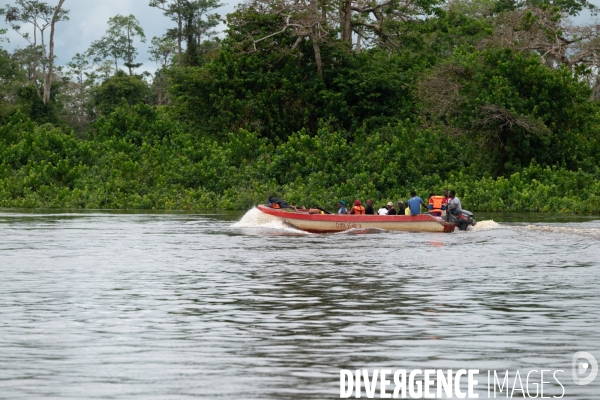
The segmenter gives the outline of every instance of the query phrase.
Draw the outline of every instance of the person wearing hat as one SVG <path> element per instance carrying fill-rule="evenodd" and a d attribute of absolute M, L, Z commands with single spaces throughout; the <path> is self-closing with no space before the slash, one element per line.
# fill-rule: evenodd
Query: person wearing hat
<path fill-rule="evenodd" d="M 397 203 L 398 207 L 397 208 L 397 215 L 405 215 L 405 208 L 404 204 L 402 200 L 399 200 Z"/>
<path fill-rule="evenodd" d="M 344 200 L 340 200 L 339 202 L 338 200 L 337 207 L 338 209 L 337 214 L 347 214 L 348 212 L 346 208 L 346 204 Z"/>
<path fill-rule="evenodd" d="M 388 212 L 387 215 L 397 215 L 396 208 L 395 210 L 394 203 L 390 201 L 390 202 L 387 203 Z"/>

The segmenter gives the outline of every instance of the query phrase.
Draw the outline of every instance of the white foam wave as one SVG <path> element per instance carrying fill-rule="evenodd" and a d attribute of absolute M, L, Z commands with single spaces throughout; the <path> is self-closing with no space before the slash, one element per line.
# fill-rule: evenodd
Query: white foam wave
<path fill-rule="evenodd" d="M 236 228 L 260 228 L 273 229 L 300 234 L 308 234 L 306 232 L 296 229 L 285 223 L 283 219 L 275 216 L 263 213 L 255 207 L 253 207 L 237 222 L 231 225 Z"/>
<path fill-rule="evenodd" d="M 376 234 L 388 232 L 387 230 L 378 228 L 352 228 L 350 229 L 334 233 L 335 234 L 341 234 L 345 235 L 352 234 Z"/>
<path fill-rule="evenodd" d="M 469 226 L 468 230 L 476 232 L 493 230 L 503 228 L 499 224 L 492 220 L 485 220 L 483 221 L 478 221 L 476 225 L 474 226 Z"/>
<path fill-rule="evenodd" d="M 590 229 L 582 228 L 559 227 L 555 226 L 533 225 L 529 225 L 524 228 L 526 229 L 534 231 L 553 233 L 564 234 L 569 234 L 582 235 L 596 237 L 600 237 L 600 229 L 588 228 Z"/>

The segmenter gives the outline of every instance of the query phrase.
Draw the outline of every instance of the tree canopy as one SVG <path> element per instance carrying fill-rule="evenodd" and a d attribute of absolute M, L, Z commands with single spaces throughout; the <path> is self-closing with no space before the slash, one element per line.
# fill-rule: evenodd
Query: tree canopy
<path fill-rule="evenodd" d="M 471 209 L 598 212 L 600 208 L 600 74 L 600 25 L 592 22 L 575 25 L 569 17 L 584 12 L 597 13 L 596 6 L 587 0 L 344 0 L 304 0 L 300 1 L 246 0 L 227 16 L 224 33 L 214 32 L 222 21 L 217 0 L 150 0 L 148 6 L 160 9 L 173 27 L 151 40 L 150 58 L 157 71 L 137 73 L 142 61 L 137 47 L 146 37 L 135 15 L 111 17 L 105 34 L 65 65 L 52 70 L 50 44 L 44 37 L 49 21 L 63 21 L 69 12 L 37 1 L 21 0 L 1 10 L 9 28 L 21 31 L 20 23 L 32 24 L 34 33 L 24 47 L 0 51 L 0 206 L 138 207 L 143 208 L 244 208 L 275 192 L 297 204 L 324 205 L 333 198 L 373 198 L 380 201 L 404 198 L 413 189 L 425 194 L 454 186 Z"/>

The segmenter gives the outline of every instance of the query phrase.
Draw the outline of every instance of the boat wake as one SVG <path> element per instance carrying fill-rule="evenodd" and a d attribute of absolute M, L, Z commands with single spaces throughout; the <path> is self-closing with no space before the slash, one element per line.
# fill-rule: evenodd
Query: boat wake
<path fill-rule="evenodd" d="M 502 226 L 492 220 L 485 220 L 483 221 L 478 221 L 476 225 L 474 226 L 469 226 L 468 229 L 470 231 L 476 232 L 494 230 L 498 229 L 502 229 Z"/>
<path fill-rule="evenodd" d="M 524 228 L 531 231 L 547 233 L 563 234 L 576 235 L 589 236 L 600 239 L 600 229 L 594 228 L 578 228 L 564 227 L 541 225 L 529 225 Z"/>
<path fill-rule="evenodd" d="M 377 234 L 389 232 L 383 229 L 373 228 L 368 228 L 364 229 L 360 228 L 354 228 L 334 233 L 335 234 L 346 234 L 344 235 L 351 234 L 349 235 L 356 234 Z"/>
<path fill-rule="evenodd" d="M 282 218 L 263 213 L 255 207 L 253 207 L 237 222 L 231 225 L 236 228 L 256 228 L 280 230 L 290 233 L 299 234 L 309 234 L 306 232 L 292 227 L 284 222 Z"/>

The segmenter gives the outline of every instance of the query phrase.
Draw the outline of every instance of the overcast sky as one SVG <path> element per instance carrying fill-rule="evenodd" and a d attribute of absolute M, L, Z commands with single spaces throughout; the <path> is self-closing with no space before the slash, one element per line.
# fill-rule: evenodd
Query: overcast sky
<path fill-rule="evenodd" d="M 118 14 L 125 15 L 133 14 L 139 20 L 147 38 L 147 43 L 139 43 L 138 49 L 140 54 L 137 61 L 144 63 L 141 69 L 152 71 L 156 70 L 156 65 L 148 59 L 147 49 L 153 36 L 161 36 L 165 34 L 167 29 L 174 27 L 174 23 L 168 18 L 163 15 L 161 10 L 148 6 L 149 0 L 66 0 L 63 8 L 70 10 L 69 21 L 60 22 L 56 25 L 55 42 L 55 53 L 57 57 L 57 64 L 62 65 L 70 61 L 75 54 L 85 52 L 93 41 L 101 38 L 108 27 L 107 23 L 108 19 Z M 10 44 L 3 43 L 3 47 L 11 50 L 17 47 L 25 47 L 28 43 L 11 29 L 7 35 L 10 40 Z M 224 18 L 226 14 L 232 12 L 240 0 L 220 0 L 227 5 L 215 11 Z M 15 0 L 0 0 L 0 8 L 4 8 L 6 4 L 14 5 Z M 49 5 L 57 4 L 58 0 L 45 0 Z M 8 27 L 5 21 L 1 17 L 0 27 Z"/>
<path fill-rule="evenodd" d="M 136 62 L 143 62 L 142 70 L 152 71 L 156 70 L 156 65 L 148 60 L 147 49 L 152 36 L 162 36 L 169 28 L 173 27 L 173 22 L 162 14 L 160 10 L 148 6 L 149 0 L 66 0 L 63 7 L 70 10 L 70 20 L 57 24 L 55 39 L 55 53 L 57 57 L 57 65 L 63 65 L 70 61 L 75 54 L 85 52 L 92 41 L 99 39 L 106 32 L 108 19 L 118 14 L 125 15 L 134 14 L 139 21 L 146 34 L 147 42 L 138 46 L 140 55 Z M 10 44 L 3 44 L 4 47 L 12 50 L 16 47 L 25 47 L 26 41 L 11 30 L 7 35 L 10 39 Z M 216 11 L 223 17 L 234 10 L 241 0 L 220 0 L 227 5 Z M 592 19 L 587 12 L 575 19 L 579 23 L 591 22 Z M 15 0 L 0 0 L 1 7 L 7 4 L 13 5 Z M 5 19 L 0 19 L 0 27 L 6 27 Z M 57 4 L 58 0 L 45 0 L 50 4 Z M 600 7 L 600 0 L 593 0 L 593 3 Z"/>

